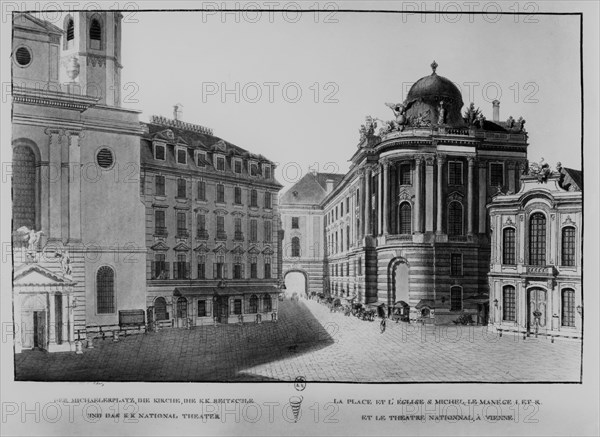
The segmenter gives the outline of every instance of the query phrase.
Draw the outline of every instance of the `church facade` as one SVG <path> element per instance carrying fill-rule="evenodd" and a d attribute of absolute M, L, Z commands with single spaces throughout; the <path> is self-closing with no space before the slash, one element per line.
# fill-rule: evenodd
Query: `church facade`
<path fill-rule="evenodd" d="M 51 351 L 72 350 L 79 335 L 85 337 L 86 328 L 118 325 L 120 311 L 145 309 L 145 264 L 144 207 L 139 195 L 139 144 L 142 131 L 137 112 L 120 107 L 120 37 L 121 15 L 117 12 L 78 12 L 64 15 L 59 27 L 28 14 L 15 14 L 13 18 L 13 105 L 12 128 L 13 165 L 13 219 L 14 307 L 16 350 L 38 347 Z"/>

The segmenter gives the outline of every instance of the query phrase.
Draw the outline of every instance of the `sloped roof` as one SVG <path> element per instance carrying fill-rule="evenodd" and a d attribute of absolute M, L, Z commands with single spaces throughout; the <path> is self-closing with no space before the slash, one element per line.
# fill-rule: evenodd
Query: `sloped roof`
<path fill-rule="evenodd" d="M 18 27 L 37 28 L 37 30 L 43 29 L 49 33 L 57 34 L 62 35 L 64 31 L 50 22 L 40 19 L 29 13 L 15 13 L 13 20 L 13 26 Z M 26 22 L 28 20 L 34 24 L 34 26 Z"/>
<path fill-rule="evenodd" d="M 583 191 L 583 176 L 582 171 L 563 167 L 562 166 L 561 171 L 560 186 L 564 189 L 571 191 Z"/>
<path fill-rule="evenodd" d="M 289 205 L 312 205 L 319 204 L 327 195 L 327 180 L 333 181 L 333 189 L 337 186 L 343 178 L 344 174 L 328 173 L 317 173 L 309 172 L 283 194 L 280 200 L 280 205 L 288 204 Z"/>

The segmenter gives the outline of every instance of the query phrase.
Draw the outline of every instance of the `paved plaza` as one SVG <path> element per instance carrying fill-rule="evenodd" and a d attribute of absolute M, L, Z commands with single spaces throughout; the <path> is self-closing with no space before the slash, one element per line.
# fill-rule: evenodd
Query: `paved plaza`
<path fill-rule="evenodd" d="M 50 354 L 42 351 L 25 351 L 15 357 L 16 380 L 78 381 L 292 381 L 300 375 L 308 381 L 349 382 L 516 382 L 546 381 L 579 382 L 581 341 L 559 340 L 553 343 L 545 337 L 525 339 L 506 334 L 501 338 L 484 327 L 438 327 L 388 322 L 386 332 L 380 333 L 379 322 L 363 321 L 351 316 L 335 313 L 315 301 L 301 299 L 298 303 L 287 300 L 280 302 L 279 322 L 273 323 L 197 327 L 190 330 L 174 329 L 128 336 L 115 343 L 110 339 L 96 339 L 94 349 L 84 349 L 82 356 L 71 352 Z"/>

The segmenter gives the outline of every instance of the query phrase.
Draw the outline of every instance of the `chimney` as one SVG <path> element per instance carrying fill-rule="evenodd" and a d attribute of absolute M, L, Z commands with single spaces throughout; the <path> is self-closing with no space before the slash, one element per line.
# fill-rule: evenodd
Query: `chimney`
<path fill-rule="evenodd" d="M 183 105 L 179 103 L 175 105 L 174 104 L 173 116 L 175 120 L 177 120 L 181 121 L 183 113 L 183 109 L 182 111 Z"/>
<path fill-rule="evenodd" d="M 331 179 L 327 179 L 326 182 L 326 192 L 329 193 L 333 191 L 334 183 L 335 182 Z"/>
<path fill-rule="evenodd" d="M 500 103 L 498 100 L 494 100 L 492 103 L 493 107 L 493 121 L 495 122 L 499 122 L 500 120 Z"/>

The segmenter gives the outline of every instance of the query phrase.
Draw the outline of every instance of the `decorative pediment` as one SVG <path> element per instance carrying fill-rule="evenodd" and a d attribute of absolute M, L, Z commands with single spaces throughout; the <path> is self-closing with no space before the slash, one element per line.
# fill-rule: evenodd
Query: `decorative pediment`
<path fill-rule="evenodd" d="M 254 213 L 248 213 L 248 216 L 251 218 L 260 218 L 260 214 Z"/>
<path fill-rule="evenodd" d="M 175 251 L 182 252 L 184 251 L 189 252 L 191 248 L 190 246 L 183 242 L 179 242 L 173 249 Z"/>
<path fill-rule="evenodd" d="M 14 286 L 34 285 L 43 286 L 70 285 L 75 284 L 70 279 L 59 273 L 53 272 L 35 263 L 31 263 L 29 264 L 25 264 L 15 269 L 13 282 Z"/>
<path fill-rule="evenodd" d="M 413 196 L 406 190 L 401 190 L 398 195 L 398 200 L 401 201 L 411 201 L 411 200 Z"/>
<path fill-rule="evenodd" d="M 213 147 L 217 150 L 219 150 L 225 152 L 227 148 L 225 141 L 221 140 L 218 141 L 218 142 L 213 145 Z"/>
<path fill-rule="evenodd" d="M 189 144 L 185 139 L 181 137 L 177 137 L 176 142 L 176 143 L 178 146 L 187 147 L 189 146 Z"/>
<path fill-rule="evenodd" d="M 461 201 L 464 199 L 464 195 L 458 191 L 451 192 L 453 193 L 448 194 L 447 199 L 448 202 L 455 201 Z"/>
<path fill-rule="evenodd" d="M 165 251 L 169 250 L 169 246 L 168 246 L 162 241 L 160 241 L 149 248 L 152 250 L 157 251 Z"/>
<path fill-rule="evenodd" d="M 512 217 L 508 217 L 505 222 L 505 226 L 513 226 L 514 224 L 513 220 L 510 218 Z"/>
<path fill-rule="evenodd" d="M 210 250 L 206 244 L 204 243 L 202 243 L 200 244 L 193 250 L 199 253 L 206 253 L 210 251 Z"/>
<path fill-rule="evenodd" d="M 164 204 L 152 203 L 152 207 L 155 208 L 168 208 L 169 206 L 168 204 Z"/>
<path fill-rule="evenodd" d="M 274 251 L 270 248 L 272 247 L 267 247 L 261 252 L 265 255 L 273 255 L 274 253 Z"/>
<path fill-rule="evenodd" d="M 570 225 L 575 225 L 575 224 L 574 220 L 573 222 L 570 216 L 568 215 L 565 220 L 562 224 L 563 226 Z"/>
<path fill-rule="evenodd" d="M 252 246 L 248 251 L 248 253 L 252 255 L 256 255 L 260 253 L 260 251 L 255 247 L 257 246 Z"/>
<path fill-rule="evenodd" d="M 262 216 L 263 219 L 268 220 L 272 220 L 274 217 L 274 215 L 272 214 L 266 214 Z"/>
<path fill-rule="evenodd" d="M 191 208 L 191 206 L 189 205 L 183 205 L 179 204 L 181 205 L 174 205 L 173 209 L 174 208 L 176 210 L 190 210 Z"/>
<path fill-rule="evenodd" d="M 235 254 L 236 255 L 240 255 L 244 253 L 245 253 L 244 249 L 239 245 L 235 247 L 231 252 Z"/>
<path fill-rule="evenodd" d="M 220 254 L 224 254 L 228 252 L 224 244 L 220 244 L 214 249 L 213 250 L 214 253 Z"/>
<path fill-rule="evenodd" d="M 223 216 L 229 214 L 229 212 L 224 209 L 222 209 L 218 208 L 220 209 L 216 209 L 212 212 L 217 215 L 221 215 Z"/>
<path fill-rule="evenodd" d="M 175 136 L 172 130 L 170 129 L 165 129 L 165 130 L 158 132 L 154 134 L 153 139 L 159 139 L 170 142 L 174 142 L 175 138 Z"/>
<path fill-rule="evenodd" d="M 209 210 L 205 208 L 200 207 L 196 207 L 195 209 L 194 207 L 194 212 L 202 214 L 208 214 L 209 212 Z"/>
<path fill-rule="evenodd" d="M 243 217 L 245 214 L 242 212 L 238 211 L 235 211 L 231 212 L 231 215 L 237 217 Z"/>

